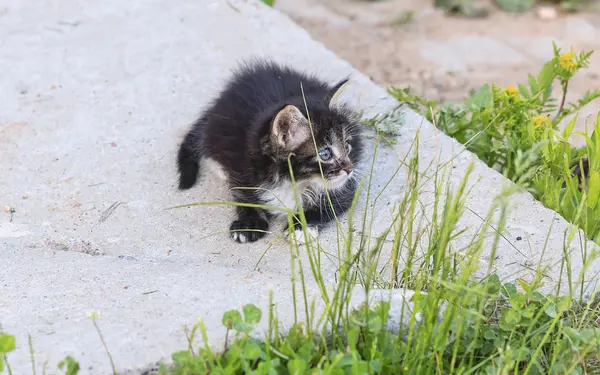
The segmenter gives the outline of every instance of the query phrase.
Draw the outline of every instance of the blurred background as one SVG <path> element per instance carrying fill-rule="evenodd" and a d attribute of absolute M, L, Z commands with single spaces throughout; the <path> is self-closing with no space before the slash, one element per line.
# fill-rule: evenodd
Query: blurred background
<path fill-rule="evenodd" d="M 526 82 L 529 73 L 537 75 L 544 63 L 553 57 L 553 41 L 566 53 L 572 48 L 576 53 L 586 50 L 597 50 L 600 45 L 600 1 L 572 0 L 537 1 L 533 0 L 493 0 L 489 1 L 457 0 L 277 0 L 274 6 L 288 15 L 310 33 L 313 38 L 319 41 L 384 87 L 410 87 L 411 91 L 432 100 L 451 102 L 466 98 L 470 90 L 479 88 L 482 84 L 494 82 L 504 87 Z M 570 83 L 568 100 L 576 100 L 588 90 L 600 88 L 600 51 L 592 54 L 590 68 L 581 70 Z M 586 114 L 597 114 L 600 108 L 597 100 L 584 108 Z"/>

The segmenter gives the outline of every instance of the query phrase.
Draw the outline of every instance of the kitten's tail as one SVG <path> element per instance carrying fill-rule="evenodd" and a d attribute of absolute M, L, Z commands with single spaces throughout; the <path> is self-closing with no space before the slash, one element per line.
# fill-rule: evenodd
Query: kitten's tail
<path fill-rule="evenodd" d="M 191 130 L 185 137 L 179 148 L 177 161 L 179 174 L 179 190 L 185 190 L 194 186 L 197 181 L 200 167 L 200 154 L 194 150 L 198 147 L 196 135 Z"/>

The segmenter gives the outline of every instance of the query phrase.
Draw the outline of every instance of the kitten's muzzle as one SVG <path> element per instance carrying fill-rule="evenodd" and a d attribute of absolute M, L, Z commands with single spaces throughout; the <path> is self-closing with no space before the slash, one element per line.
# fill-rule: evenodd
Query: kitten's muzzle
<path fill-rule="evenodd" d="M 342 158 L 341 158 L 339 162 L 339 170 L 342 171 L 342 170 L 348 174 L 350 174 L 355 166 L 353 164 L 347 156 Z"/>
<path fill-rule="evenodd" d="M 346 156 L 335 163 L 333 167 L 327 175 L 330 179 L 331 178 L 335 179 L 340 177 L 345 171 L 345 176 L 349 176 L 352 172 L 354 168 L 353 163 Z"/>

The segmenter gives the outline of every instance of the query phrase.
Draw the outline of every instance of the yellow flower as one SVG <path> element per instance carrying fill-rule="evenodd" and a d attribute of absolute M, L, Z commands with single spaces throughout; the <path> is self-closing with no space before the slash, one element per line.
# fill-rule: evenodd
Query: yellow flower
<path fill-rule="evenodd" d="M 514 96 L 514 97 L 518 96 L 519 92 L 519 91 L 515 86 L 511 85 L 510 85 L 505 89 L 505 93 L 510 96 Z"/>
<path fill-rule="evenodd" d="M 576 67 L 576 63 L 574 53 L 575 52 L 571 51 L 561 55 L 559 58 L 559 65 L 565 69 L 570 72 L 574 71 Z"/>
<path fill-rule="evenodd" d="M 533 125 L 536 127 L 542 127 L 548 125 L 550 122 L 550 118 L 547 116 L 542 115 L 538 115 L 533 118 Z"/>

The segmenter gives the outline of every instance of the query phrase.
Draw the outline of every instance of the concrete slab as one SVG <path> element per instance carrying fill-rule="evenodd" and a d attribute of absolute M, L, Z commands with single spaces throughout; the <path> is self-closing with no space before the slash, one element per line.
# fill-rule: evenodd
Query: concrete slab
<path fill-rule="evenodd" d="M 46 359 L 51 367 L 66 355 L 72 355 L 82 363 L 82 374 L 109 373 L 109 365 L 86 313 L 100 310 L 100 325 L 120 371 L 136 371 L 185 346 L 182 325 L 194 323 L 199 316 L 204 317 L 210 334 L 218 344 L 222 311 L 251 302 L 264 306 L 270 289 L 275 290 L 281 320 L 290 323 L 290 256 L 286 241 L 275 241 L 276 234 L 252 245 L 235 245 L 225 234 L 234 211 L 230 207 L 210 206 L 165 210 L 175 205 L 200 201 L 225 201 L 230 198 L 219 179 L 205 179 L 200 186 L 184 194 L 176 191 L 175 151 L 181 136 L 241 58 L 268 56 L 314 72 L 332 81 L 351 73 L 354 81 L 344 96 L 369 116 L 390 110 L 396 103 L 384 90 L 341 60 L 280 13 L 254 1 L 200 0 L 126 2 L 111 0 L 83 5 L 75 0 L 41 0 L 34 7 L 16 0 L 10 0 L 0 14 L 0 72 L 0 112 L 0 207 L 14 207 L 14 214 L 1 213 L 0 241 L 0 321 L 2 329 L 17 336 L 20 350 L 10 358 L 15 374 L 30 373 L 26 334 L 32 335 L 40 364 Z M 544 261 L 552 263 L 560 258 L 566 222 L 524 193 L 513 198 L 514 206 L 495 266 L 503 277 L 531 272 L 522 266 L 537 262 L 552 224 Z M 388 189 L 368 210 L 377 212 L 370 235 L 375 236 L 389 226 L 392 204 L 402 192 L 407 178 L 404 168 L 395 178 L 392 174 L 407 154 L 416 131 L 420 130 L 421 169 L 437 158 L 444 164 L 463 148 L 412 112 L 408 111 L 396 146 L 377 150 L 372 198 L 392 179 Z M 472 181 L 481 179 L 467 203 L 469 210 L 459 225 L 470 230 L 456 242 L 459 248 L 478 227 L 506 180 L 478 161 Z M 322 269 L 327 281 L 336 281 L 335 230 L 327 230 L 320 239 L 323 246 Z M 452 176 L 461 177 L 473 156 L 465 152 L 456 157 Z M 423 202 L 430 198 L 431 182 L 424 187 Z M 557 285 L 556 272 L 547 278 L 548 286 Z M 581 259 L 573 255 L 572 264 L 580 271 Z M 482 254 L 481 262 L 486 265 L 489 254 Z"/>
<path fill-rule="evenodd" d="M 484 36 L 471 36 L 467 35 L 458 37 L 446 42 L 436 41 L 428 41 L 423 44 L 420 49 L 421 57 L 428 61 L 436 63 L 443 71 L 457 71 L 464 70 L 485 64 L 491 66 L 512 66 L 526 63 L 528 58 L 510 46 L 492 38 Z"/>
<path fill-rule="evenodd" d="M 597 29 L 595 25 L 582 17 L 568 17 L 565 22 L 565 31 L 566 35 L 582 42 L 592 42 L 597 40 Z"/>
<path fill-rule="evenodd" d="M 554 55 L 553 44 L 560 48 L 564 48 L 564 43 L 557 38 L 550 36 L 543 36 L 541 37 L 508 37 L 506 41 L 515 49 L 524 55 L 540 63 L 544 63 L 552 59 Z"/>

